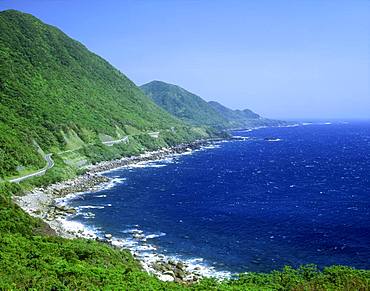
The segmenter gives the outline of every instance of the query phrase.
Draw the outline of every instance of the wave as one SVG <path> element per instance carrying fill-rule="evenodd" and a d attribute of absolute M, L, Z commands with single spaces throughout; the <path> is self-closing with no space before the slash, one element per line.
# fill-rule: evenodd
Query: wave
<path fill-rule="evenodd" d="M 283 140 L 279 138 L 274 138 L 276 139 L 268 139 L 265 141 L 272 142 L 279 142 Z"/>
<path fill-rule="evenodd" d="M 301 126 L 301 124 L 300 123 L 296 123 L 294 124 L 279 126 L 277 127 L 287 127 L 285 128 L 296 127 Z"/>
<path fill-rule="evenodd" d="M 87 219 L 91 219 L 95 218 L 95 214 L 91 212 L 85 212 L 81 213 L 84 218 Z"/>
<path fill-rule="evenodd" d="M 232 135 L 233 138 L 242 140 L 245 141 L 243 140 L 248 140 L 251 138 L 247 136 L 234 135 L 233 137 Z"/>
<path fill-rule="evenodd" d="M 147 243 L 147 239 L 155 239 L 167 235 L 162 232 L 151 234 L 146 234 L 141 230 L 137 228 L 123 230 L 122 233 L 131 234 L 131 237 L 112 237 L 112 245 L 119 247 L 128 249 L 141 261 L 144 268 L 148 272 L 156 274 L 161 278 L 161 274 L 152 267 L 159 262 L 182 262 L 186 267 L 186 271 L 190 273 L 196 273 L 204 277 L 213 277 L 221 279 L 232 277 L 232 272 L 219 270 L 214 267 L 209 265 L 203 258 L 187 258 L 181 255 L 167 255 L 159 252 L 157 247 L 151 244 Z"/>
<path fill-rule="evenodd" d="M 219 144 L 213 144 L 211 145 L 202 147 L 201 151 L 202 150 L 207 150 L 220 148 L 222 146 Z"/>
<path fill-rule="evenodd" d="M 88 205 L 86 206 L 79 206 L 78 209 L 103 209 L 106 207 L 104 206 L 98 206 Z"/>
<path fill-rule="evenodd" d="M 72 221 L 73 217 L 79 216 L 84 219 L 93 219 L 95 215 L 87 210 L 96 209 L 101 209 L 112 206 L 111 204 L 101 204 L 97 205 L 82 205 L 76 208 L 77 214 L 66 217 L 62 222 L 63 227 L 68 233 L 72 233 L 79 237 L 84 237 L 94 239 L 108 240 L 112 245 L 130 250 L 139 260 L 142 264 L 144 269 L 159 276 L 161 275 L 154 268 L 155 262 L 162 261 L 180 261 L 186 264 L 188 272 L 197 272 L 202 276 L 211 277 L 224 278 L 230 275 L 230 273 L 216 270 L 215 268 L 209 265 L 202 258 L 186 258 L 179 255 L 174 255 L 170 256 L 160 253 L 154 243 L 157 239 L 166 235 L 164 232 L 146 233 L 137 226 L 122 231 L 122 236 L 113 236 L 97 228 L 87 226 L 80 222 Z M 161 159 L 156 160 L 144 161 L 114 169 L 105 172 L 112 172 L 119 169 L 130 169 L 151 167 L 155 168 L 164 167 L 177 161 L 179 157 L 193 154 L 194 152 L 219 148 L 220 144 L 211 144 L 196 150 L 191 150 L 178 154 L 172 154 Z M 113 179 L 106 183 L 100 185 L 98 189 L 100 191 L 114 187 L 116 185 L 122 183 L 127 179 L 113 173 Z M 58 202 L 67 204 L 76 197 L 89 192 L 72 193 Z M 105 198 L 106 194 L 99 194 L 94 196 L 100 198 Z"/>
<path fill-rule="evenodd" d="M 91 239 L 95 239 L 99 237 L 100 233 L 99 229 L 93 227 L 89 227 L 82 223 L 81 222 L 69 220 L 68 218 L 59 218 L 52 222 L 58 224 L 57 229 L 62 229 L 63 233 L 78 237 Z"/>
<path fill-rule="evenodd" d="M 99 185 L 99 191 L 106 190 L 110 189 L 118 185 L 123 183 L 125 180 L 126 182 L 126 178 L 120 177 L 115 176 L 115 177 L 106 183 Z"/>
<path fill-rule="evenodd" d="M 161 237 L 166 235 L 167 234 L 162 232 L 159 234 L 152 234 L 146 235 L 146 237 L 144 238 L 148 239 L 152 239 Z"/>
<path fill-rule="evenodd" d="M 128 169 L 143 168 L 159 168 L 164 167 L 167 165 L 165 164 L 159 164 L 160 161 L 155 161 L 157 162 L 140 162 L 136 164 L 130 165 L 124 168 Z"/>
<path fill-rule="evenodd" d="M 179 255 L 167 255 L 160 253 L 155 245 L 147 242 L 149 240 L 154 240 L 167 234 L 163 232 L 146 233 L 137 226 L 121 231 L 126 236 L 122 237 L 112 236 L 111 234 L 103 232 L 99 228 L 87 226 L 81 222 L 70 220 L 70 218 L 64 218 L 57 220 L 60 224 L 59 226 L 67 233 L 80 237 L 91 239 L 108 241 L 114 246 L 124 249 L 128 249 L 141 263 L 143 267 L 146 271 L 156 275 L 161 279 L 162 274 L 154 268 L 157 263 L 175 262 L 176 264 L 180 262 L 184 265 L 185 270 L 190 274 L 197 274 L 204 277 L 213 277 L 221 279 L 229 278 L 233 275 L 227 271 L 217 270 L 212 266 L 210 266 L 203 258 L 189 258 Z M 96 206 L 86 205 L 88 206 L 81 206 L 86 209 L 93 208 L 102 207 L 104 206 Z"/>
<path fill-rule="evenodd" d="M 104 204 L 106 205 L 92 205 L 78 206 L 77 209 L 104 209 L 106 207 L 110 207 L 113 205 L 109 204 Z"/>

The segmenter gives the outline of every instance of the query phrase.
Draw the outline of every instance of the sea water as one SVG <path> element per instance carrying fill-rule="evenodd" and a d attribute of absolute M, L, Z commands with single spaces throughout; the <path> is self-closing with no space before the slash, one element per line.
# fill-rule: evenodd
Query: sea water
<path fill-rule="evenodd" d="M 312 124 L 303 126 L 272 128 L 232 132 L 243 139 L 221 142 L 205 149 L 155 162 L 115 170 L 105 174 L 117 181 L 112 187 L 96 192 L 83 194 L 74 198 L 69 204 L 79 209 L 79 214 L 72 219 L 88 226 L 102 235 L 109 233 L 125 242 L 120 244 L 137 252 L 154 252 L 204 264 L 215 270 L 232 272 L 259 271 L 268 271 L 288 265 L 295 267 L 312 262 L 320 267 L 339 264 L 368 269 L 370 265 L 370 122 L 338 123 L 329 124 Z"/>

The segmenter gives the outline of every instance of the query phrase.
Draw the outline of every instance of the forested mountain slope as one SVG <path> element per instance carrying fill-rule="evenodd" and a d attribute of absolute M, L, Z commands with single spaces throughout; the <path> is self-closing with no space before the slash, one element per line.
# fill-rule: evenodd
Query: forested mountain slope
<path fill-rule="evenodd" d="M 152 81 L 152 82 L 145 84 L 140 87 L 146 95 L 148 95 L 156 104 L 175 116 L 188 123 L 196 125 L 205 125 L 220 128 L 228 128 L 228 121 L 217 112 L 204 100 L 200 97 L 176 85 L 170 84 L 160 81 Z"/>
<path fill-rule="evenodd" d="M 196 95 L 176 85 L 170 84 L 160 81 L 153 81 L 140 86 L 144 93 L 150 97 L 158 106 L 187 123 L 195 125 L 211 126 L 217 129 L 242 129 L 263 126 L 274 126 L 286 124 L 286 122 L 264 118 L 255 113 L 249 109 L 239 110 L 232 110 L 217 102 L 213 101 L 208 102 Z"/>
<path fill-rule="evenodd" d="M 261 117 L 261 116 L 249 109 L 239 110 L 233 110 L 224 106 L 217 102 L 213 101 L 209 101 L 208 104 L 224 118 L 228 120 L 230 127 L 240 129 L 257 127 L 262 126 L 273 126 L 286 125 L 288 122 L 278 120 L 274 120 Z"/>
<path fill-rule="evenodd" d="M 45 151 L 54 151 L 67 150 L 85 144 L 99 143 L 102 137 L 120 138 L 133 132 L 137 134 L 153 131 L 167 132 L 176 128 L 178 133 L 189 137 L 194 132 L 182 132 L 190 130 L 183 123 L 160 108 L 123 74 L 103 59 L 90 51 L 80 43 L 72 39 L 55 27 L 45 24 L 31 15 L 12 10 L 0 12 L 0 168 L 0 177 L 18 173 L 15 169 L 29 166 L 42 167 L 45 162 L 37 150 L 38 146 Z"/>

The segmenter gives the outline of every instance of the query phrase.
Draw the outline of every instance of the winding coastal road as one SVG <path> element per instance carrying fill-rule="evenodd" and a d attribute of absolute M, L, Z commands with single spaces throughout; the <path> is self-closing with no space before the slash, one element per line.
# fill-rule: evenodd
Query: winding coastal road
<path fill-rule="evenodd" d="M 108 146 L 113 146 L 115 144 L 121 143 L 128 142 L 128 136 L 125 136 L 124 138 L 118 140 L 106 141 L 101 143 Z"/>
<path fill-rule="evenodd" d="M 129 136 L 126 136 L 121 139 L 108 141 L 104 141 L 101 143 L 107 146 L 113 146 L 114 144 L 123 143 L 128 143 L 129 141 Z M 58 155 L 67 153 L 76 151 L 82 148 L 84 146 L 80 146 L 80 147 L 64 151 L 59 152 L 57 153 Z M 86 145 L 93 145 L 93 143 L 90 143 Z"/>
<path fill-rule="evenodd" d="M 18 183 L 33 177 L 39 176 L 43 176 L 46 172 L 48 170 L 54 167 L 54 162 L 51 157 L 52 155 L 51 153 L 44 155 L 44 158 L 47 163 L 47 165 L 42 169 L 32 173 L 19 177 L 7 180 L 10 182 L 13 183 Z M 123 139 L 108 141 L 102 142 L 103 144 L 108 146 L 112 146 L 115 144 L 121 143 L 125 143 L 129 142 L 129 138 L 130 137 L 126 136 L 122 138 Z M 76 149 L 72 150 L 68 150 L 63 152 L 57 153 L 59 154 L 63 154 L 63 153 L 75 151 Z"/>
<path fill-rule="evenodd" d="M 44 168 L 33 173 L 28 174 L 18 178 L 10 179 L 9 182 L 16 183 L 18 183 L 27 179 L 37 176 L 41 176 L 45 174 L 47 170 L 51 169 L 54 165 L 54 162 L 51 157 L 52 155 L 53 154 L 48 154 L 44 156 L 45 161 L 46 159 L 47 164 Z"/>

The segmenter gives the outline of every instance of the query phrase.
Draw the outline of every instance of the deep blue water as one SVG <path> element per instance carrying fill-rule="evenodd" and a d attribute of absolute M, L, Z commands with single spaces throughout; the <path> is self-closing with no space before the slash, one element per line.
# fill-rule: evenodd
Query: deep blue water
<path fill-rule="evenodd" d="M 220 269 L 234 272 L 247 271 L 269 271 L 286 265 L 297 266 L 308 263 L 315 263 L 321 267 L 333 264 L 349 265 L 359 268 L 369 268 L 370 264 L 370 123 L 315 125 L 281 128 L 268 128 L 247 132 L 234 132 L 235 135 L 251 137 L 247 140 L 220 143 L 217 148 L 204 150 L 180 157 L 171 162 L 157 162 L 151 167 L 115 170 L 106 175 L 112 177 L 121 177 L 127 179 L 111 188 L 95 193 L 88 193 L 70 202 L 75 206 L 112 205 L 101 209 L 82 209 L 95 214 L 95 218 L 88 219 L 78 215 L 75 219 L 118 237 L 128 236 L 125 230 L 136 227 L 148 234 L 161 232 L 167 234 L 150 240 L 152 244 L 157 246 L 159 252 L 190 258 L 204 258 L 206 263 Z M 267 141 L 266 137 L 282 139 L 279 141 Z"/>

